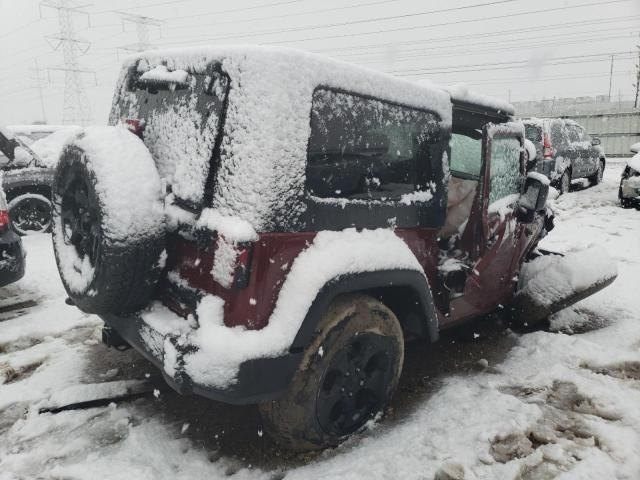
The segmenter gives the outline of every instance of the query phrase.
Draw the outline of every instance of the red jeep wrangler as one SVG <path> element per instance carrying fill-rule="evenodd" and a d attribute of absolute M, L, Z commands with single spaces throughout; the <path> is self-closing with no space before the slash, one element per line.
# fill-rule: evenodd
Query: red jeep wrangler
<path fill-rule="evenodd" d="M 53 237 L 60 274 L 70 298 L 81 310 L 102 316 L 106 344 L 133 347 L 162 370 L 167 382 L 180 393 L 193 393 L 233 404 L 259 404 L 269 430 L 281 444 L 297 450 L 337 444 L 385 408 L 397 384 L 403 365 L 404 341 L 415 337 L 436 341 L 440 330 L 488 313 L 515 298 L 518 271 L 548 227 L 546 178 L 525 173 L 522 124 L 510 122 L 512 112 L 493 102 L 412 83 L 314 55 L 284 49 L 224 48 L 142 53 L 125 65 L 116 90 L 109 127 L 88 128 L 64 149 L 55 177 Z"/>

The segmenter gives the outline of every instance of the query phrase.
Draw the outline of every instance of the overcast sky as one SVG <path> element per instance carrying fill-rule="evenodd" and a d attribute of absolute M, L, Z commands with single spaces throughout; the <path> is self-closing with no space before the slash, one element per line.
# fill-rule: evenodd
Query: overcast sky
<path fill-rule="evenodd" d="M 640 39 L 640 0 L 439 0 L 433 1 L 393 0 L 94 0 L 83 9 L 88 13 L 73 15 L 74 28 L 89 50 L 80 57 L 80 67 L 96 73 L 82 76 L 90 100 L 93 123 L 106 123 L 115 81 L 125 48 L 138 41 L 135 25 L 122 19 L 121 13 L 149 16 L 161 24 L 148 26 L 151 42 L 158 47 L 231 43 L 283 45 L 325 54 L 418 81 L 425 80 L 447 85 L 462 82 L 481 92 L 517 101 L 557 97 L 607 95 L 609 88 L 610 57 L 614 54 L 612 97 L 630 99 L 633 94 L 634 71 Z M 56 10 L 40 5 L 63 0 L 0 0 L 0 124 L 29 123 L 43 118 L 35 68 L 38 64 L 46 119 L 50 124 L 62 121 L 64 73 L 52 69 L 63 65 L 62 52 L 53 38 L 60 29 Z"/>

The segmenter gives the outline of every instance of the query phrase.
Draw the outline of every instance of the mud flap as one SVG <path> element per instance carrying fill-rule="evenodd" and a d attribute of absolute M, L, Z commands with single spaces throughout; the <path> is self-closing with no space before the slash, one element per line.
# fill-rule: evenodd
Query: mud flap
<path fill-rule="evenodd" d="M 615 281 L 617 274 L 614 268 L 607 271 L 594 271 L 590 278 L 584 279 L 577 286 L 571 280 L 571 276 L 577 274 L 573 271 L 578 268 L 576 254 L 570 254 L 566 256 L 552 252 L 538 250 L 539 256 L 534 261 L 551 256 L 555 259 L 553 267 L 555 275 L 550 275 L 547 268 L 531 276 L 520 280 L 520 284 L 512 304 L 513 320 L 522 325 L 533 325 L 546 319 L 551 315 L 572 305 L 600 291 Z M 577 272 L 581 275 L 585 272 Z"/>

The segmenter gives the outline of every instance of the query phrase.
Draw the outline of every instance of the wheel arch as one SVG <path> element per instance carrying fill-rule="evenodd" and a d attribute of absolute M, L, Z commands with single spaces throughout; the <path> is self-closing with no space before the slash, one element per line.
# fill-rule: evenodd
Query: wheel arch
<path fill-rule="evenodd" d="M 329 306 L 337 297 L 348 294 L 359 293 L 369 295 L 379 300 L 389 308 L 397 317 L 405 334 L 426 338 L 434 343 L 438 338 L 438 323 L 436 311 L 430 287 L 428 281 L 421 272 L 413 270 L 381 270 L 340 276 L 326 283 L 316 296 L 303 321 L 291 346 L 291 352 L 299 351 L 305 348 L 312 342 L 317 333 L 316 328 Z"/>

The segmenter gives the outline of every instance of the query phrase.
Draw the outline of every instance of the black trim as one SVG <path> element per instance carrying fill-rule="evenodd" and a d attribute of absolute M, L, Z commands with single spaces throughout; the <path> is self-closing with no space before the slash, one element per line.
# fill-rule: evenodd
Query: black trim
<path fill-rule="evenodd" d="M 317 333 L 317 326 L 333 300 L 339 295 L 389 287 L 409 287 L 417 294 L 420 301 L 420 309 L 423 314 L 423 327 L 425 335 L 431 342 L 435 342 L 439 337 L 437 316 L 435 306 L 428 281 L 422 273 L 412 270 L 387 270 L 383 271 L 365 272 L 355 274 L 343 275 L 329 282 L 320 290 L 310 308 L 292 344 L 291 351 L 295 352 L 303 350 L 312 342 Z"/>
<path fill-rule="evenodd" d="M 226 389 L 197 384 L 183 371 L 179 371 L 174 379 L 165 373 L 163 366 L 163 358 L 158 357 L 159 352 L 153 352 L 142 338 L 141 333 L 146 328 L 142 319 L 138 316 L 122 317 L 111 314 L 106 314 L 100 316 L 107 326 L 114 329 L 124 340 L 160 370 L 166 381 L 174 390 L 181 394 L 195 394 L 234 405 L 244 405 L 260 403 L 277 398 L 288 386 L 302 358 L 303 352 L 297 353 L 290 353 L 276 358 L 261 358 L 247 361 L 241 364 L 236 383 Z M 179 351 L 179 355 L 184 355 L 189 351 Z M 175 347 L 179 347 L 178 342 L 172 342 Z"/>
<path fill-rule="evenodd" d="M 123 340 L 134 348 L 153 364 L 160 369 L 166 381 L 173 389 L 182 394 L 195 394 L 230 404 L 241 405 L 260 403 L 278 398 L 289 385 L 302 360 L 306 348 L 317 334 L 316 328 L 331 302 L 339 295 L 389 287 L 407 287 L 413 289 L 420 301 L 420 307 L 423 314 L 423 334 L 433 342 L 438 339 L 438 329 L 436 312 L 428 282 L 420 272 L 409 270 L 392 270 L 388 271 L 367 272 L 339 277 L 325 285 L 318 294 L 307 314 L 288 353 L 279 357 L 252 359 L 241 364 L 236 383 L 226 389 L 218 388 L 197 384 L 183 371 L 178 371 L 175 377 L 171 377 L 164 373 L 162 352 L 152 350 L 142 337 L 141 332 L 148 328 L 139 316 L 122 317 L 111 314 L 100 315 L 107 327 L 114 329 Z M 187 350 L 181 350 L 177 341 L 171 341 L 179 352 L 179 357 L 190 352 Z"/>

